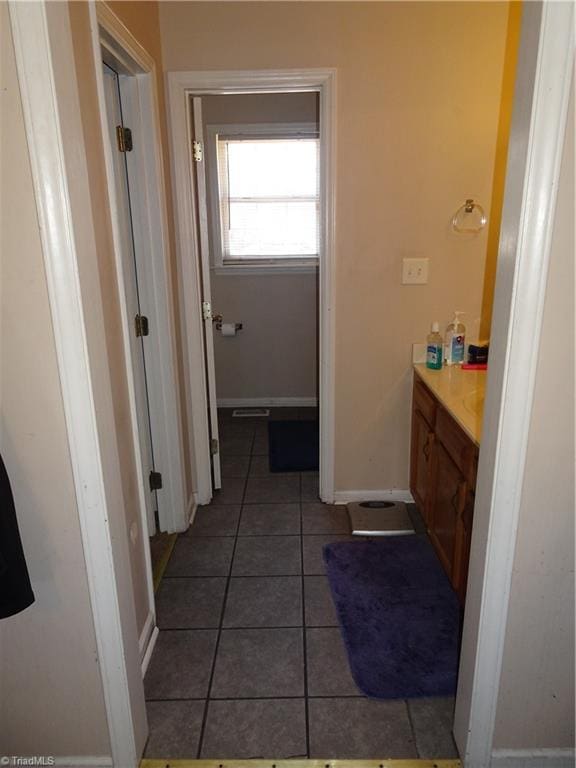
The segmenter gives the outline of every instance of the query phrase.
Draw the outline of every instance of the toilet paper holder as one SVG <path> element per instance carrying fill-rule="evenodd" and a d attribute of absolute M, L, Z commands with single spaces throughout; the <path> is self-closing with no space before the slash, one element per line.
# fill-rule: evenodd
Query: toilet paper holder
<path fill-rule="evenodd" d="M 213 316 L 213 321 L 217 330 L 220 331 L 222 330 L 223 318 L 221 314 Z M 243 323 L 235 323 L 234 326 L 236 331 L 239 331 L 243 329 Z"/>

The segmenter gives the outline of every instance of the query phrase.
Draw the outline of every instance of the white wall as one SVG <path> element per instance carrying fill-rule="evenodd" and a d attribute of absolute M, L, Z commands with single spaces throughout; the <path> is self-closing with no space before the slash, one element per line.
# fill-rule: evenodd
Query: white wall
<path fill-rule="evenodd" d="M 301 274 L 287 273 L 280 275 L 225 275 L 212 272 L 213 310 L 223 315 L 225 322 L 243 322 L 243 330 L 232 339 L 215 332 L 215 356 L 218 399 L 230 400 L 288 398 L 315 398 L 317 394 L 317 277 L 315 273 Z M 318 123 L 318 96 L 313 93 L 289 94 L 247 94 L 203 97 L 202 104 L 206 139 L 206 126 L 213 125 L 271 123 Z M 213 155 L 208 146 L 205 154 L 209 183 L 213 178 Z M 209 221 L 213 215 L 209 200 Z M 210 228 L 211 253 L 213 232 Z"/>
<path fill-rule="evenodd" d="M 108 755 L 110 750 L 102 689 L 70 460 L 32 183 L 6 3 L 0 3 L 1 98 L 1 143 L 0 356 L 0 401 L 1 411 L 0 446 L 12 483 L 19 524 L 36 602 L 22 613 L 0 622 L 0 755 Z"/>
<path fill-rule="evenodd" d="M 495 749 L 574 748 L 574 674 L 575 623 L 574 606 L 574 508 L 575 488 L 574 405 L 575 391 L 574 368 L 575 339 L 574 332 L 574 102 L 572 97 L 564 149 L 545 305 L 534 401 L 515 555 L 494 741 Z"/>

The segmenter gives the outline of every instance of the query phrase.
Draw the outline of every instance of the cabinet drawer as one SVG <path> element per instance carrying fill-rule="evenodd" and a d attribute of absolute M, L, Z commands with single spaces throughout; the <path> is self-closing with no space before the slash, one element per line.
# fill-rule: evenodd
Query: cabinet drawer
<path fill-rule="evenodd" d="M 472 469 L 472 461 L 474 450 L 474 446 L 470 439 L 448 413 L 442 408 L 438 408 L 436 416 L 436 435 L 438 439 L 444 446 L 449 454 L 464 476 L 468 478 Z"/>
<path fill-rule="evenodd" d="M 415 408 L 419 410 L 422 415 L 431 427 L 434 427 L 436 417 L 437 403 L 434 397 L 423 383 L 415 376 L 414 381 L 414 389 L 413 396 Z"/>

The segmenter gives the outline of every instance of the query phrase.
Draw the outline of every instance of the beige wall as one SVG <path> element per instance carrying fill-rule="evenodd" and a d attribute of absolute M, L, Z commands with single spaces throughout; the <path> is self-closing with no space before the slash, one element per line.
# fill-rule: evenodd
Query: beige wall
<path fill-rule="evenodd" d="M 433 319 L 448 323 L 452 309 L 464 309 L 471 337 L 479 327 L 487 231 L 474 239 L 453 235 L 448 222 L 465 197 L 473 196 L 490 208 L 508 14 L 507 3 L 190 3 L 164 2 L 159 6 L 165 70 L 337 67 L 336 350 L 336 489 L 382 489 L 408 486 L 409 413 L 411 384 L 411 342 L 424 340 Z M 401 258 L 409 256 L 430 257 L 430 280 L 427 286 L 400 286 Z"/>
<path fill-rule="evenodd" d="M 225 275 L 212 272 L 213 310 L 222 314 L 225 322 L 243 322 L 243 330 L 232 339 L 215 332 L 215 359 L 218 397 L 235 400 L 258 398 L 315 398 L 317 393 L 317 274 L 248 275 Z M 215 125 L 273 123 L 318 123 L 318 96 L 313 93 L 290 94 L 250 94 L 203 97 L 202 102 L 204 126 Z M 205 154 L 209 188 L 214 177 L 214 157 L 208 146 Z M 213 213 L 209 198 L 208 205 L 210 221 Z"/>
<path fill-rule="evenodd" d="M 574 435 L 574 249 L 574 103 L 572 98 L 564 149 L 541 338 L 518 533 L 516 545 L 502 674 L 498 704 L 494 747 L 499 748 L 569 748 L 574 746 L 574 626 L 574 478 L 575 458 Z"/>
<path fill-rule="evenodd" d="M 213 95 L 202 97 L 203 125 L 217 124 L 286 123 L 296 122 L 305 123 L 317 123 L 319 118 L 318 111 L 318 98 L 317 94 L 309 92 L 301 93 L 282 93 Z"/>
<path fill-rule="evenodd" d="M 243 322 L 243 329 L 234 337 L 223 337 L 219 332 L 215 333 L 217 397 L 236 400 L 256 398 L 315 398 L 317 394 L 317 280 L 315 274 L 285 274 L 268 276 L 218 276 L 213 279 L 213 302 L 215 310 L 222 313 L 225 322 Z"/>
<path fill-rule="evenodd" d="M 0 337 L 0 401 L 1 411 L 0 446 L 12 483 L 20 529 L 36 600 L 27 610 L 0 623 L 0 754 L 107 755 L 110 751 L 100 675 L 67 438 L 31 175 L 6 4 L 0 3 L 1 98 L 1 160 Z"/>

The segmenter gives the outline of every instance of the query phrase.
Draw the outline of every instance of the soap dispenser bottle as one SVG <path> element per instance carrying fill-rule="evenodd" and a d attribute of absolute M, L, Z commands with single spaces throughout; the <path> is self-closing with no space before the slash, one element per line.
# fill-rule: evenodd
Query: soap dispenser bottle
<path fill-rule="evenodd" d="M 445 356 L 446 364 L 450 366 L 457 364 L 461 364 L 464 362 L 465 340 L 465 326 L 459 319 L 460 315 L 465 314 L 460 311 L 454 311 L 454 318 L 451 323 L 447 326 L 445 340 Z"/>
<path fill-rule="evenodd" d="M 439 323 L 436 321 L 431 324 L 431 332 L 427 338 L 427 346 L 426 365 L 428 369 L 438 370 L 442 368 L 443 360 L 443 348 L 442 337 L 439 331 Z"/>

